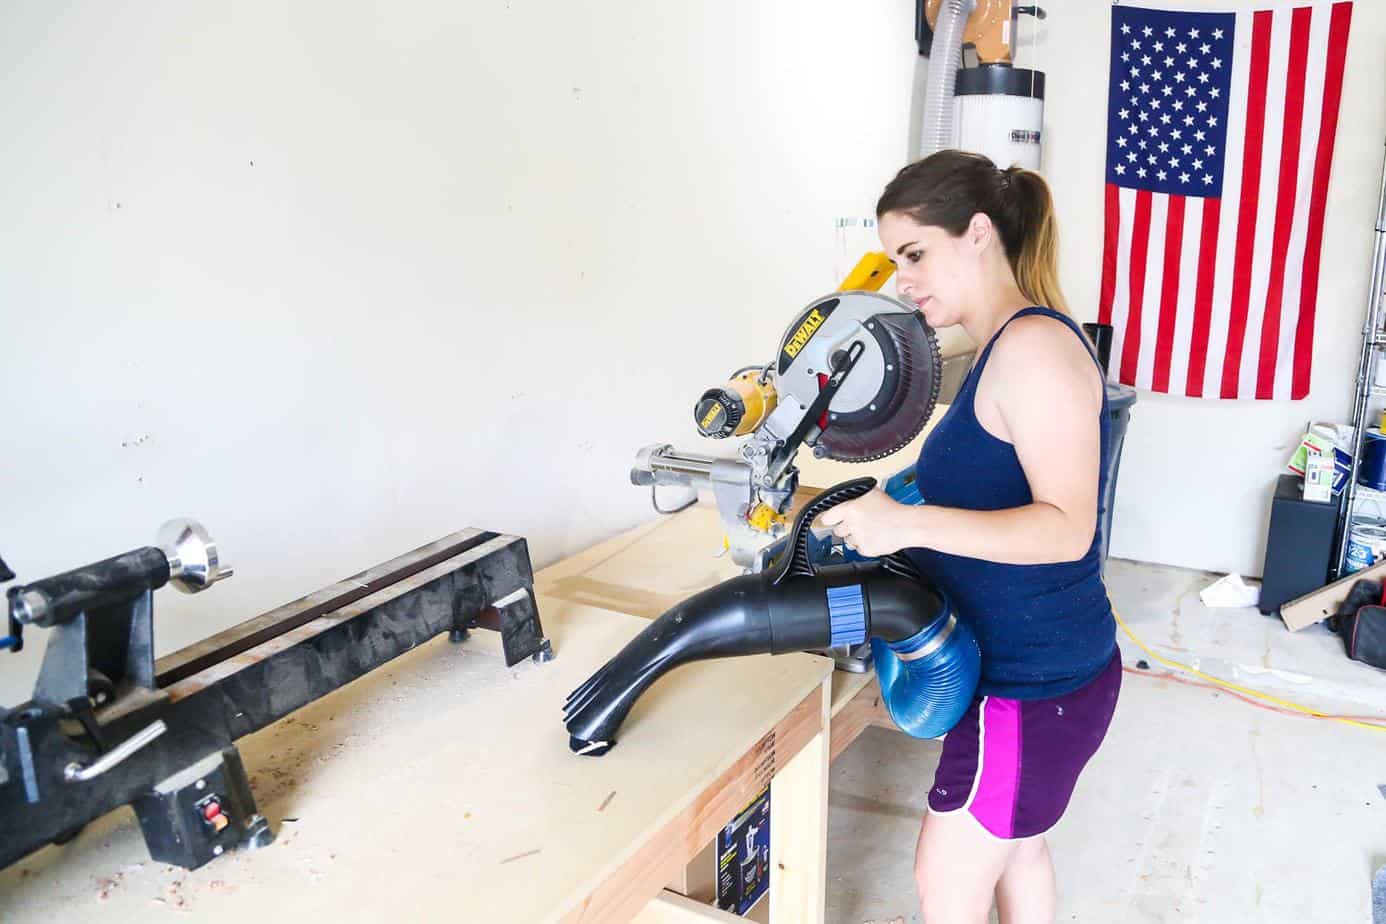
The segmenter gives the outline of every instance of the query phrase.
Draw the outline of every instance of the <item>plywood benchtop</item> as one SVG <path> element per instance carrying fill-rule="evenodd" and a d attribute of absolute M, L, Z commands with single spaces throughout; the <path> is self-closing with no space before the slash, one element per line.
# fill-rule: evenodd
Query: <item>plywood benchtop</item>
<path fill-rule="evenodd" d="M 261 810 L 280 832 L 277 842 L 262 851 L 231 853 L 194 872 L 150 861 L 131 813 L 125 809 L 95 823 L 65 847 L 50 847 L 0 873 L 0 918 L 13 924 L 144 919 L 158 911 L 188 911 L 200 921 L 292 920 L 311 913 L 319 920 L 623 921 L 637 914 L 694 853 L 775 774 L 823 736 L 830 661 L 810 654 L 706 661 L 678 669 L 647 692 L 633 710 L 613 751 L 603 758 L 580 758 L 570 753 L 560 711 L 566 695 L 647 624 L 643 619 L 541 594 L 538 607 L 558 658 L 547 664 L 504 665 L 497 634 L 478 629 L 460 646 L 438 638 L 240 743 Z M 826 754 L 807 777 L 826 776 Z"/>

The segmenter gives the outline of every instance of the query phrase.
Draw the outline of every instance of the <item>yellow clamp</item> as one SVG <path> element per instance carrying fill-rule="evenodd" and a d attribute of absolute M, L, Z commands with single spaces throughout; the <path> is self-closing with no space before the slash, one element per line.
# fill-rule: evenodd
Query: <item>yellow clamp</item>
<path fill-rule="evenodd" d="M 762 532 L 770 532 L 774 525 L 784 523 L 784 517 L 776 512 L 770 507 L 763 503 L 759 503 L 748 513 L 747 522 L 755 529 Z"/>

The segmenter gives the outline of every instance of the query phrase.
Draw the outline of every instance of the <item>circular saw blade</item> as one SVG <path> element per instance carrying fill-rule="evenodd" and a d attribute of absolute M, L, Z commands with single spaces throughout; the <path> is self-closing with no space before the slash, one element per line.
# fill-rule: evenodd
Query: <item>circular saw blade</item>
<path fill-rule="evenodd" d="M 830 404 L 828 425 L 817 441 L 815 451 L 830 459 L 848 462 L 868 462 L 888 456 L 912 442 L 926 426 L 936 407 L 941 383 L 942 359 L 936 335 L 916 311 L 884 313 L 875 316 L 874 340 L 887 358 L 886 367 L 895 366 L 884 373 L 875 399 L 864 408 L 846 413 L 836 413 Z"/>

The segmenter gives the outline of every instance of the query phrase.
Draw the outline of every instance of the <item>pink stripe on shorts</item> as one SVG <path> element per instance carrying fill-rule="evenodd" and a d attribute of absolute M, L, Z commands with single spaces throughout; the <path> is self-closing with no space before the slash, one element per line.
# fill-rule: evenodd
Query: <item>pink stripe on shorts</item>
<path fill-rule="evenodd" d="M 967 809 L 990 834 L 1011 840 L 1043 834 L 1057 823 L 1065 811 L 1081 771 L 1096 752 L 1109 727 L 1118 696 L 1121 679 L 1121 660 L 1117 654 L 1099 676 L 1074 692 L 1046 699 L 1020 700 L 989 696 L 976 698 L 965 715 L 944 738 L 943 751 L 928 800 L 931 812 L 944 814 Z"/>

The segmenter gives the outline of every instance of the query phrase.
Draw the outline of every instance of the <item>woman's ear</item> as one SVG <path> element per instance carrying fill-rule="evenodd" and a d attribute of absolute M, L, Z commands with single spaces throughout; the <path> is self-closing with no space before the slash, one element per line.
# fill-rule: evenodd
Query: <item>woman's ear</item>
<path fill-rule="evenodd" d="M 992 235 L 994 230 L 992 223 L 988 215 L 983 212 L 977 212 L 971 217 L 966 234 L 968 241 L 978 250 L 983 249 Z"/>

